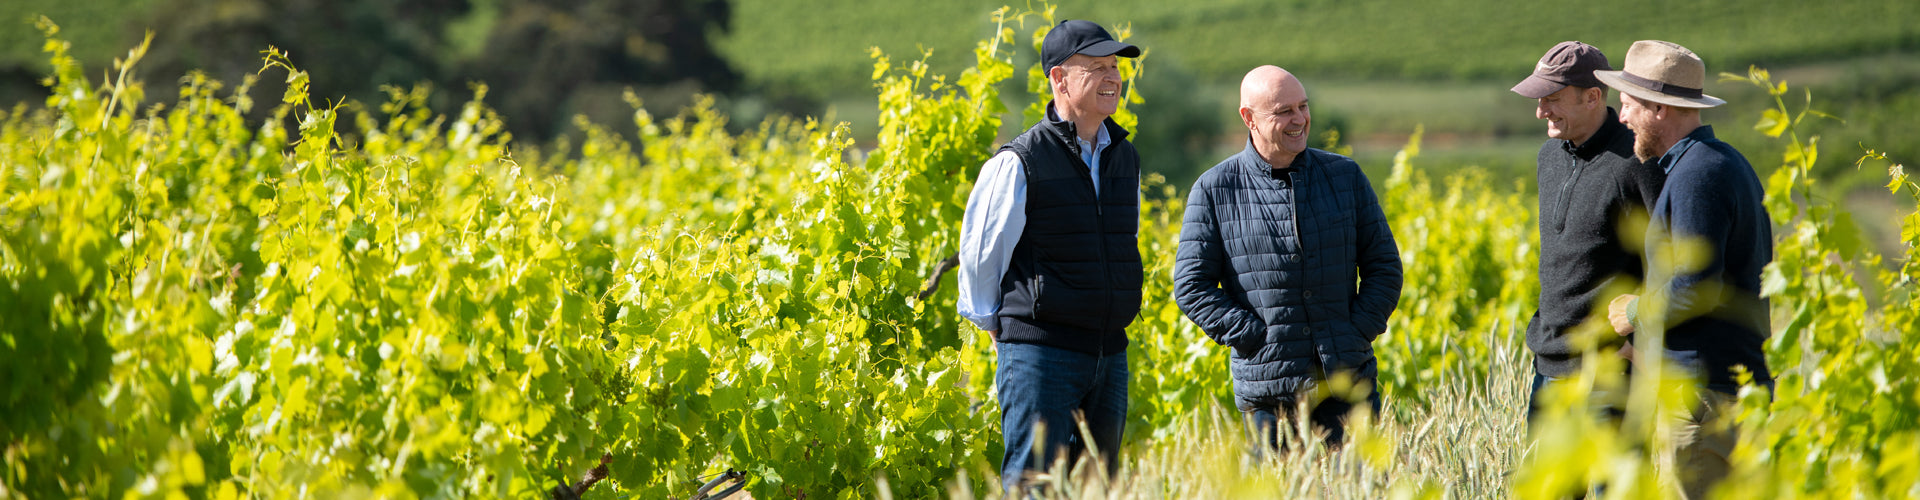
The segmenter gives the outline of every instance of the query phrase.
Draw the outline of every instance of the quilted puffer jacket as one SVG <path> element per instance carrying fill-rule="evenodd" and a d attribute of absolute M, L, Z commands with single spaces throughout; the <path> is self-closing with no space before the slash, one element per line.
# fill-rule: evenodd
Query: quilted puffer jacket
<path fill-rule="evenodd" d="M 1232 348 L 1231 367 L 1237 403 L 1243 410 L 1287 403 L 1332 374 L 1344 371 L 1370 383 L 1378 374 L 1371 341 L 1386 330 L 1388 318 L 1397 305 L 1403 278 L 1397 247 L 1377 198 L 1362 170 L 1350 158 L 1312 148 L 1302 153 L 1279 179 L 1250 143 L 1244 150 L 1208 170 L 1193 185 L 1185 213 L 1175 269 L 1175 298 L 1181 309 L 1215 341 Z"/>

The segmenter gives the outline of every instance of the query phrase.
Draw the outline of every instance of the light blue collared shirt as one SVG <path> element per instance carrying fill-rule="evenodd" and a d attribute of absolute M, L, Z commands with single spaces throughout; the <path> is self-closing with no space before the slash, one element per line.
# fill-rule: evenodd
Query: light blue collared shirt
<path fill-rule="evenodd" d="M 1010 265 L 1010 257 L 1024 231 L 1026 220 L 1027 179 L 1019 156 L 1011 151 L 1002 151 L 984 164 L 969 198 L 963 218 L 959 252 L 958 313 L 983 330 L 996 331 L 1000 329 L 998 316 L 1002 303 L 1001 279 Z M 1099 127 L 1094 144 L 1077 137 L 1081 159 L 1089 166 L 1096 197 L 1101 184 L 1100 157 L 1112 141 L 1104 124 Z"/>

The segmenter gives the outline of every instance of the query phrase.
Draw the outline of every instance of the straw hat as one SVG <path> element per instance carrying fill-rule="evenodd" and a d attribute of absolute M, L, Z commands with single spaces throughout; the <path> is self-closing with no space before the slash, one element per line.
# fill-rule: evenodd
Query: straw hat
<path fill-rule="evenodd" d="M 1623 71 L 1595 71 L 1594 76 L 1614 89 L 1643 100 L 1684 108 L 1709 108 L 1725 104 L 1724 100 L 1704 94 L 1702 90 L 1705 77 L 1704 64 L 1698 56 L 1684 47 L 1670 42 L 1654 40 L 1643 40 L 1634 43 L 1627 53 Z"/>

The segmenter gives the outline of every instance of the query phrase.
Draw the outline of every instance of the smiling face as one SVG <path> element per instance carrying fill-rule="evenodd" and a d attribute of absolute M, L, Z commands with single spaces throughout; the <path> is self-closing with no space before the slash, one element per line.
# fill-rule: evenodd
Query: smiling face
<path fill-rule="evenodd" d="M 1075 54 L 1059 65 L 1050 70 L 1049 78 L 1053 88 L 1057 104 L 1055 109 L 1067 120 L 1078 122 L 1084 120 L 1096 122 L 1103 120 L 1117 112 L 1122 84 L 1117 56 L 1094 57 L 1083 54 Z"/>
<path fill-rule="evenodd" d="M 1584 88 L 1568 86 L 1537 100 L 1536 117 L 1546 121 L 1549 137 L 1570 141 L 1577 145 L 1583 143 L 1596 132 L 1605 119 L 1604 90 L 1596 88 Z"/>
<path fill-rule="evenodd" d="M 1296 156 L 1307 149 L 1307 135 L 1310 128 L 1311 116 L 1306 90 L 1296 77 L 1277 67 L 1265 66 L 1255 70 L 1243 81 L 1240 114 L 1250 132 L 1251 140 L 1260 155 L 1275 167 L 1285 167 Z"/>

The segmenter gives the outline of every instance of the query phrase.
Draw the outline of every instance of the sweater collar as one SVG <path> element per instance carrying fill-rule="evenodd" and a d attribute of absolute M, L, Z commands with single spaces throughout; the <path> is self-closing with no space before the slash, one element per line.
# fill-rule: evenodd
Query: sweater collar
<path fill-rule="evenodd" d="M 1670 174 L 1676 163 L 1695 145 L 1716 140 L 1710 125 L 1702 125 L 1691 132 L 1685 137 L 1675 143 L 1664 155 L 1657 159 L 1655 163 L 1661 167 L 1664 173 Z"/>
<path fill-rule="evenodd" d="M 1585 160 L 1591 160 L 1607 150 L 1615 138 L 1622 133 L 1628 131 L 1627 127 L 1619 122 L 1618 114 L 1613 107 L 1608 106 L 1606 120 L 1602 124 L 1586 142 L 1576 146 L 1570 141 L 1563 141 L 1562 146 L 1567 152 Z"/>

